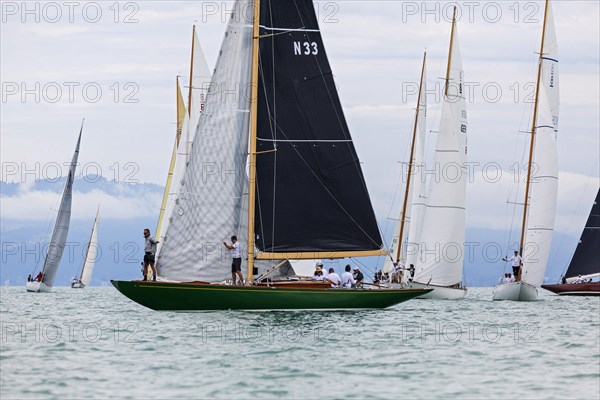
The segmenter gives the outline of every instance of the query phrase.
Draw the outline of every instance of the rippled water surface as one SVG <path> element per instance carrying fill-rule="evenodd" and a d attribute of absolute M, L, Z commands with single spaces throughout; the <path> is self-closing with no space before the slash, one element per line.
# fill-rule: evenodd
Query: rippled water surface
<path fill-rule="evenodd" d="M 220 312 L 186 313 L 155 312 L 131 302 L 111 287 L 82 289 L 58 288 L 52 294 L 30 294 L 20 287 L 2 287 L 0 291 L 1 332 L 0 381 L 2 398 L 225 398 L 453 398 L 494 399 L 567 398 L 599 399 L 600 393 L 600 298 L 557 297 L 541 290 L 541 301 L 529 303 L 491 301 L 491 288 L 471 289 L 467 298 L 459 301 L 412 300 L 387 310 L 351 312 Z"/>

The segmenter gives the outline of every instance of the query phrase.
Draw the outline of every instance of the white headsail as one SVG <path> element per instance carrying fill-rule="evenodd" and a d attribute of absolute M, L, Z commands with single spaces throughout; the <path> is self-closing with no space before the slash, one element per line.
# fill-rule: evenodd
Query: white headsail
<path fill-rule="evenodd" d="M 158 226 L 160 230 L 157 234 L 158 243 L 157 250 L 157 258 L 160 253 L 172 215 L 177 195 L 189 156 L 191 152 L 191 148 L 197 131 L 200 116 L 203 110 L 207 94 L 210 88 L 211 74 L 194 25 L 192 40 L 192 53 L 190 71 L 190 78 L 188 90 L 188 105 L 186 109 L 182 98 L 178 80 L 177 85 L 178 119 L 178 137 L 174 145 L 170 174 L 165 191 L 164 210 L 161 214 Z"/>
<path fill-rule="evenodd" d="M 423 61 L 421 79 L 419 87 L 419 102 L 415 117 L 414 136 L 414 143 L 411 143 L 412 149 L 412 158 L 407 164 L 407 189 L 405 193 L 407 205 L 405 214 L 401 212 L 395 228 L 391 246 L 391 255 L 395 262 L 399 243 L 403 246 L 400 253 L 400 262 L 404 265 L 414 264 L 416 259 L 419 240 L 425 209 L 426 186 L 421 174 L 424 158 L 424 148 L 426 133 L 426 110 L 427 106 L 426 89 L 426 61 L 424 57 Z M 384 264 L 383 272 L 390 271 L 393 263 L 392 258 L 387 257 Z M 404 228 L 402 229 L 402 220 L 404 220 Z M 403 238 L 400 240 L 401 229 Z"/>
<path fill-rule="evenodd" d="M 466 170 L 467 154 L 467 121 L 466 102 L 464 90 L 464 75 L 457 31 L 454 23 L 449 55 L 447 79 L 440 124 L 435 151 L 434 167 L 437 172 L 430 182 L 425 215 L 423 219 L 419 250 L 419 256 L 415 261 L 416 270 L 414 280 L 421 283 L 429 283 L 441 286 L 451 286 L 461 282 L 463 273 L 465 227 L 465 207 L 467 174 Z"/>
<path fill-rule="evenodd" d="M 236 2 L 211 82 L 213 89 L 209 91 L 197 130 L 200 134 L 195 136 L 186 168 L 181 181 L 167 233 L 161 252 L 159 276 L 169 280 L 184 281 L 189 280 L 220 281 L 230 276 L 230 258 L 221 242 L 238 232 L 241 223 L 245 180 L 245 171 L 248 149 L 249 109 L 249 91 L 252 30 L 252 1 L 246 0 Z M 233 87 L 236 91 L 235 96 L 231 92 Z"/>
<path fill-rule="evenodd" d="M 65 245 L 69 229 L 71 215 L 72 191 L 78 158 L 83 126 L 83 121 L 82 123 L 75 151 L 71 162 L 64 189 L 60 205 L 51 240 L 49 245 L 42 272 L 44 276 L 42 281 L 47 287 L 52 287 L 54 282 L 57 270 L 61 260 L 62 255 Z"/>
<path fill-rule="evenodd" d="M 85 259 L 83 265 L 80 277 L 80 281 L 84 286 L 88 286 L 90 283 L 93 271 L 98 253 L 98 246 L 97 229 L 98 223 L 99 207 L 95 218 Z"/>

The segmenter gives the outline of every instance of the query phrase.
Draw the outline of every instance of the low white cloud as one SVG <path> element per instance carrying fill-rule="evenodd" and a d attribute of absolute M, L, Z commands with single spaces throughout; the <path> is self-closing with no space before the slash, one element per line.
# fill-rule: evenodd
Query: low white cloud
<path fill-rule="evenodd" d="M 121 189 L 112 194 L 96 189 L 85 193 L 74 191 L 72 206 L 72 218 L 88 220 L 94 216 L 99 205 L 102 218 L 129 219 L 143 217 L 152 217 L 157 215 L 162 197 L 161 193 L 145 189 L 139 184 L 135 190 L 125 188 L 120 184 Z M 43 221 L 53 218 L 59 206 L 61 193 L 43 190 L 35 190 L 29 185 L 20 185 L 18 192 L 12 196 L 4 196 L 0 197 L 1 207 L 1 217 L 3 224 L 8 220 L 16 220 L 21 223 L 25 221 Z M 18 223 L 12 227 L 18 227 Z"/>

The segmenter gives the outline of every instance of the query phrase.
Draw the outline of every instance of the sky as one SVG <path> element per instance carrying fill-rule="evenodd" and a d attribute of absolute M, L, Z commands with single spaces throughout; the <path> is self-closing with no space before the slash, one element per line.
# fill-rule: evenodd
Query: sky
<path fill-rule="evenodd" d="M 18 195 L 2 198 L 1 220 L 45 220 L 57 197 L 29 190 L 32 181 L 65 175 L 83 117 L 85 121 L 78 175 L 97 174 L 124 184 L 151 183 L 164 186 L 175 127 L 175 78 L 180 74 L 184 86 L 188 77 L 192 24 L 196 26 L 210 68 L 215 64 L 232 3 L 219 1 L 31 2 L 1 2 L 0 69 L 2 88 L 0 131 L 2 182 L 24 182 Z M 401 162 L 407 160 L 422 54 L 427 49 L 429 149 L 434 142 L 440 114 L 439 101 L 448 48 L 452 5 L 458 5 L 458 32 L 467 84 L 472 95 L 468 100 L 469 130 L 469 160 L 475 166 L 467 191 L 467 227 L 506 230 L 516 221 L 512 216 L 514 206 L 506 203 L 514 189 L 514 163 L 521 163 L 531 116 L 531 96 L 539 48 L 543 3 L 539 1 L 468 1 L 462 2 L 376 1 L 315 1 L 325 46 L 378 219 L 397 218 L 401 196 Z M 598 187 L 600 172 L 600 46 L 599 1 L 553 1 L 560 60 L 561 112 L 559 139 L 559 191 L 556 230 L 578 237 Z M 124 219 L 155 215 L 160 197 L 130 198 L 126 191 L 83 196 L 72 217 L 89 220 L 102 196 L 104 217 Z M 382 221 L 382 229 L 389 232 L 391 225 Z"/>

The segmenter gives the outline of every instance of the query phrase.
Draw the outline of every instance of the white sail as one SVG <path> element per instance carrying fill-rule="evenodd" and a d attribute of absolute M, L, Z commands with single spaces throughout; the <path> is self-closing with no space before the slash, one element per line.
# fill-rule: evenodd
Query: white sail
<path fill-rule="evenodd" d="M 158 258 L 167 234 L 169 225 L 172 219 L 174 210 L 176 205 L 177 195 L 179 189 L 183 178 L 187 161 L 186 161 L 189 154 L 188 149 L 183 140 L 182 140 L 176 150 L 175 163 L 172 173 L 173 173 L 170 185 L 166 204 L 161 225 L 161 232 L 157 238 L 158 242 L 156 256 Z M 189 127 L 190 121 L 188 113 L 186 113 L 183 120 L 182 127 L 182 132 L 186 132 Z"/>
<path fill-rule="evenodd" d="M 52 287 L 54 282 L 57 270 L 61 260 L 67 237 L 70 223 L 71 214 L 72 190 L 76 169 L 83 127 L 82 123 L 75 151 L 71 162 L 64 189 L 55 225 L 42 271 L 44 276 L 42 281 L 47 287 Z"/>
<path fill-rule="evenodd" d="M 82 269 L 80 280 L 83 285 L 86 286 L 90 285 L 92 275 L 96 260 L 98 251 L 98 240 L 97 235 L 98 217 L 99 211 L 98 209 L 94 222 L 86 256 Z"/>
<path fill-rule="evenodd" d="M 192 47 L 192 51 L 193 57 L 191 61 L 192 87 L 189 87 L 188 98 L 190 102 L 183 118 L 181 129 L 181 138 L 178 145 L 175 142 L 175 165 L 173 169 L 165 210 L 160 221 L 161 231 L 158 238 L 159 242 L 156 255 L 158 257 L 162 249 L 162 244 L 164 241 L 174 208 L 177 195 L 189 156 L 191 152 L 191 148 L 198 128 L 199 119 L 203 109 L 207 94 L 210 88 L 211 74 L 195 28 L 194 29 Z"/>
<path fill-rule="evenodd" d="M 450 286 L 461 283 L 463 272 L 465 226 L 465 208 L 467 173 L 465 169 L 467 158 L 467 124 L 466 101 L 464 91 L 464 75 L 456 27 L 452 34 L 447 87 L 443 102 L 443 106 L 434 159 L 434 166 L 438 173 L 431 179 L 427 200 L 426 211 L 423 219 L 418 258 L 415 263 L 416 270 L 414 280 L 421 283 L 429 283 L 441 286 Z"/>
<path fill-rule="evenodd" d="M 209 91 L 197 130 L 203 134 L 195 136 L 187 165 L 178 192 L 174 208 L 161 252 L 159 275 L 165 279 L 177 281 L 198 280 L 213 282 L 222 280 L 230 276 L 231 258 L 222 243 L 238 232 L 244 198 L 245 170 L 248 148 L 249 110 L 250 105 L 248 93 L 250 77 L 252 38 L 252 0 L 236 1 L 210 85 L 217 89 Z M 231 94 L 232 87 L 237 91 L 235 96 Z"/>
<path fill-rule="evenodd" d="M 541 63 L 540 88 L 538 98 L 538 112 L 535 124 L 535 132 L 533 156 L 532 161 L 533 165 L 530 186 L 529 204 L 523 252 L 523 280 L 531 285 L 540 286 L 543 282 L 550 255 L 556 210 L 558 183 L 558 160 L 557 141 L 560 101 L 559 96 L 558 47 L 551 4 L 548 1 Z"/>
<path fill-rule="evenodd" d="M 558 54 L 558 46 L 552 9 L 550 1 L 548 7 L 547 11 L 542 59 L 541 82 L 545 89 L 555 131 L 558 131 L 560 102 L 559 77 Z"/>
<path fill-rule="evenodd" d="M 533 165 L 530 186 L 529 204 L 524 247 L 523 252 L 523 281 L 535 286 L 540 286 L 543 282 L 545 272 L 549 261 L 554 225 L 557 199 L 558 183 L 558 158 L 555 128 L 553 124 L 553 118 L 546 92 L 545 86 L 540 86 L 537 123 L 535 130 L 534 149 L 532 161 Z"/>
<path fill-rule="evenodd" d="M 390 257 L 386 257 L 382 271 L 386 273 L 390 271 L 398 253 L 398 245 L 402 243 L 402 248 L 400 254 L 400 260 L 401 264 L 407 266 L 415 263 L 421 229 L 420 228 L 423 221 L 425 206 L 426 187 L 425 183 L 422 179 L 421 170 L 424 160 L 424 147 L 426 132 L 426 109 L 427 105 L 426 92 L 426 63 L 423 59 L 422 74 L 420 88 L 419 103 L 415 120 L 416 125 L 415 130 L 413 158 L 406 165 L 412 164 L 412 170 L 410 174 L 410 181 L 406 194 L 408 201 L 405 216 L 400 213 L 400 217 L 396 223 L 390 249 Z M 399 239 L 402 223 L 404 219 L 404 227 L 402 240 Z M 408 182 L 408 174 L 406 178 Z"/>

